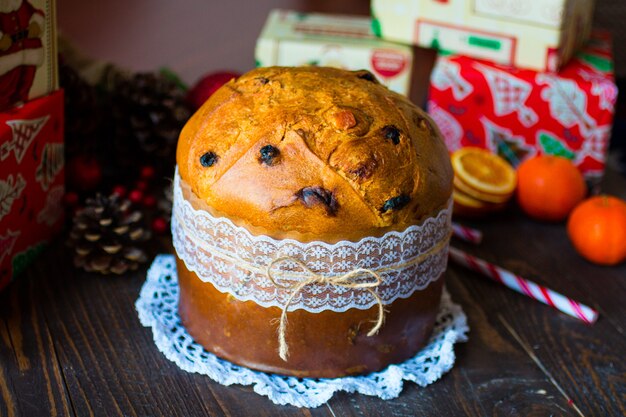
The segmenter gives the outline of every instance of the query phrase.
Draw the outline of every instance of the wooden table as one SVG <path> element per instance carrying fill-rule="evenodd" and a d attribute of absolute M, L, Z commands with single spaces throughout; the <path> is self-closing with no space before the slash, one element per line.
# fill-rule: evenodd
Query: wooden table
<path fill-rule="evenodd" d="M 339 393 L 326 405 L 313 409 L 278 406 L 244 386 L 224 387 L 203 376 L 186 373 L 165 358 L 153 344 L 151 330 L 141 326 L 133 306 L 145 277 L 145 269 L 123 277 L 102 277 L 73 270 L 68 251 L 60 239 L 35 262 L 20 279 L 0 294 L 0 416 L 186 416 L 378 416 L 459 416 L 463 415 L 498 416 L 626 416 L 626 338 L 624 333 L 626 313 L 626 264 L 610 268 L 591 265 L 577 255 L 567 240 L 564 225 L 530 222 L 514 209 L 476 225 L 485 232 L 484 244 L 474 247 L 455 242 L 460 247 L 564 293 L 601 311 L 598 323 L 590 326 L 453 265 L 447 271 L 447 284 L 454 300 L 464 307 L 471 329 L 469 342 L 455 346 L 458 359 L 452 371 L 426 389 L 408 382 L 399 398 L 386 401 L 361 395 Z M 610 172 L 603 190 L 626 198 L 626 179 Z"/>

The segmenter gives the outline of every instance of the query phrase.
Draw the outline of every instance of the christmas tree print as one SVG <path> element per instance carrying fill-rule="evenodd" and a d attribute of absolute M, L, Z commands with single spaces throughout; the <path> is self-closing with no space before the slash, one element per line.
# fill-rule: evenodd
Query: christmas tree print
<path fill-rule="evenodd" d="M 539 73 L 536 77 L 536 81 L 538 85 L 546 85 L 541 92 L 541 98 L 548 103 L 551 115 L 556 120 L 565 128 L 571 128 L 577 125 L 585 138 L 595 129 L 595 121 L 591 118 L 587 112 L 587 100 L 585 94 L 575 81 L 566 79 L 562 79 L 550 74 L 544 73 Z"/>
<path fill-rule="evenodd" d="M 615 105 L 617 98 L 618 91 L 616 86 L 610 82 L 603 83 L 593 84 L 591 90 L 591 94 L 599 98 L 599 105 L 600 109 L 612 111 Z"/>
<path fill-rule="evenodd" d="M 444 56 L 448 56 L 453 54 L 453 52 L 449 50 L 445 49 L 442 48 L 439 39 L 439 30 L 435 29 L 433 38 L 430 44 L 430 48 L 433 49 L 437 50 L 440 57 Z"/>
<path fill-rule="evenodd" d="M 582 147 L 577 151 L 574 160 L 575 165 L 581 164 L 585 158 L 590 158 L 603 164 L 606 158 L 609 142 L 609 138 L 611 130 L 611 125 L 602 125 L 604 126 L 599 126 L 588 132 L 583 142 L 582 140 Z"/>
<path fill-rule="evenodd" d="M 14 232 L 8 229 L 6 235 L 0 235 L 0 263 L 3 261 L 4 257 L 8 255 L 12 250 L 21 232 L 19 231 Z"/>
<path fill-rule="evenodd" d="M 593 83 L 605 83 L 609 82 L 605 74 L 602 74 L 597 72 L 583 67 L 576 68 L 576 73 L 582 78 L 586 81 Z"/>
<path fill-rule="evenodd" d="M 527 145 L 522 137 L 514 136 L 510 130 L 497 125 L 485 117 L 481 117 L 481 122 L 485 130 L 487 141 L 486 145 L 489 150 L 507 160 L 512 166 L 516 167 L 522 161 L 535 153 L 535 149 Z"/>
<path fill-rule="evenodd" d="M 583 68 L 578 68 L 577 73 L 586 81 L 592 84 L 591 89 L 591 94 L 599 98 L 599 105 L 602 110 L 612 110 L 616 102 L 618 91 L 615 84 L 603 74 Z"/>
<path fill-rule="evenodd" d="M 433 86 L 439 90 L 443 91 L 450 88 L 456 101 L 460 101 L 466 98 L 473 90 L 473 86 L 461 76 L 461 70 L 459 64 L 444 57 L 439 57 L 433 70 L 430 81 Z"/>
<path fill-rule="evenodd" d="M 556 137 L 547 132 L 543 131 L 539 131 L 538 136 L 537 142 L 541 145 L 544 154 L 559 156 L 564 157 L 571 160 L 575 158 L 575 153 L 568 148 L 563 142 Z"/>
<path fill-rule="evenodd" d="M 62 170 L 64 163 L 64 145 L 61 143 L 47 143 L 43 149 L 40 163 L 36 171 L 36 179 L 41 185 L 43 190 L 47 190 L 49 186 L 54 180 L 57 174 Z"/>
<path fill-rule="evenodd" d="M 19 253 L 14 256 L 12 260 L 13 273 L 13 277 L 20 275 L 33 260 L 42 252 L 46 245 L 45 241 L 40 243 L 29 247 L 26 250 Z"/>
<path fill-rule="evenodd" d="M 589 66 L 601 72 L 605 73 L 609 73 L 613 71 L 613 65 L 612 60 L 608 58 L 603 56 L 587 53 L 582 52 L 577 54 L 577 58 Z"/>
<path fill-rule="evenodd" d="M 380 23 L 379 19 L 375 17 L 373 17 L 372 22 L 372 31 L 376 37 L 382 37 L 382 26 Z"/>
<path fill-rule="evenodd" d="M 13 152 L 18 162 L 21 163 L 25 152 L 46 123 L 50 116 L 45 116 L 37 119 L 27 120 L 15 120 L 7 121 L 6 124 L 10 126 L 12 133 L 11 139 L 5 142 L 0 145 L 0 160 L 4 160 Z"/>
<path fill-rule="evenodd" d="M 453 151 L 460 148 L 463 134 L 463 130 L 460 124 L 451 114 L 444 110 L 433 101 L 429 101 L 428 106 L 428 112 L 435 122 L 439 129 L 444 139 L 445 144 L 450 151 Z"/>
<path fill-rule="evenodd" d="M 477 63 L 472 64 L 483 74 L 490 90 L 493 101 L 494 112 L 496 116 L 505 116 L 514 113 L 516 113 L 518 119 L 524 126 L 529 127 L 538 122 L 538 116 L 531 108 L 526 106 L 525 103 L 529 96 L 533 88 L 531 84 L 506 72 L 487 66 Z"/>
<path fill-rule="evenodd" d="M 435 29 L 433 38 L 430 45 L 431 50 L 432 49 L 438 50 L 440 49 L 439 36 L 439 31 Z"/>
<path fill-rule="evenodd" d="M 11 207 L 16 199 L 20 196 L 26 185 L 26 182 L 21 174 L 17 174 L 16 178 L 14 179 L 13 175 L 9 175 L 6 180 L 0 180 L 0 220 L 10 212 Z"/>
<path fill-rule="evenodd" d="M 39 213 L 37 217 L 37 223 L 45 223 L 49 226 L 54 225 L 59 220 L 63 213 L 63 207 L 62 200 L 64 193 L 64 185 L 58 185 L 53 187 L 46 195 L 46 202 L 44 208 Z"/>

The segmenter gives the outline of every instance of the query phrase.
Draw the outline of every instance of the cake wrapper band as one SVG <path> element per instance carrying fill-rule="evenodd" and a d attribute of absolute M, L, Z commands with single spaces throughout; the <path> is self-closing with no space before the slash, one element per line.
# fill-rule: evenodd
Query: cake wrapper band
<path fill-rule="evenodd" d="M 314 313 L 325 311 L 344 312 L 353 308 L 364 310 L 380 305 L 387 305 L 399 298 L 408 298 L 416 291 L 424 289 L 442 275 L 446 268 L 452 213 L 450 204 L 434 216 L 401 232 L 391 231 L 380 237 L 367 237 L 355 242 L 343 241 L 332 244 L 320 241 L 302 242 L 291 239 L 276 239 L 263 235 L 254 235 L 246 228 L 236 225 L 229 218 L 213 216 L 209 211 L 196 208 L 183 194 L 183 188 L 190 190 L 180 177 L 177 168 L 174 180 L 174 198 L 172 220 L 173 243 L 178 256 L 189 270 L 205 282 L 209 282 L 221 292 L 226 293 L 241 301 L 252 301 L 263 307 L 276 307 L 289 311 L 300 309 Z M 335 284 L 347 275 L 353 278 L 356 270 L 375 274 L 381 278 L 374 287 Z M 275 264 L 280 259 L 280 278 L 268 271 L 268 267 Z M 310 279 L 314 276 L 324 278 Z"/>

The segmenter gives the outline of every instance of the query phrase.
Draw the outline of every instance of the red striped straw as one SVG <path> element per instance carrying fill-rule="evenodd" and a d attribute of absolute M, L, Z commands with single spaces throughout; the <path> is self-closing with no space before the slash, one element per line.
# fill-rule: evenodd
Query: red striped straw
<path fill-rule="evenodd" d="M 458 238 L 465 241 L 470 243 L 477 244 L 481 243 L 483 236 L 482 232 L 479 230 L 458 224 L 459 223 L 452 222 L 453 235 Z"/>
<path fill-rule="evenodd" d="M 449 251 L 449 256 L 450 260 L 471 270 L 478 272 L 491 279 L 498 282 L 511 289 L 559 310 L 562 312 L 581 320 L 588 324 L 594 323 L 598 317 L 598 312 L 591 308 L 567 297 L 559 293 L 530 281 L 500 267 L 466 253 L 450 246 Z"/>

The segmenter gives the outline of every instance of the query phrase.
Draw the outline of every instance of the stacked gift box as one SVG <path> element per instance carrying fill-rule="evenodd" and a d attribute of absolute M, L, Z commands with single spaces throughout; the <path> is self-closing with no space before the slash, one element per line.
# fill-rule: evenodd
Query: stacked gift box
<path fill-rule="evenodd" d="M 439 126 L 451 152 L 463 146 L 478 146 L 499 154 L 515 165 L 534 154 L 554 154 L 570 158 L 589 180 L 598 180 L 604 171 L 617 93 L 614 81 L 610 34 L 591 30 L 593 0 L 547 0 L 540 2 L 473 0 L 372 0 L 373 28 L 384 39 L 439 49 L 439 55 L 430 80 L 428 111 Z"/>
<path fill-rule="evenodd" d="M 411 46 L 436 48 L 440 52 L 430 78 L 428 110 L 438 125 L 451 152 L 465 146 L 478 146 L 499 154 L 514 165 L 536 154 L 556 154 L 570 158 L 589 180 L 598 180 L 604 171 L 617 93 L 613 72 L 610 34 L 591 30 L 591 22 L 594 4 L 592 0 L 547 0 L 539 2 L 522 2 L 515 0 L 371 0 L 372 17 L 337 16 L 279 11 L 272 12 L 257 43 L 256 54 L 257 65 L 325 65 L 354 69 L 368 69 L 390 88 L 405 95 L 409 93 L 411 72 L 416 64 Z"/>
<path fill-rule="evenodd" d="M 257 41 L 255 56 L 256 66 L 291 66 L 308 65 L 329 66 L 352 70 L 368 70 L 378 78 L 381 82 L 392 90 L 405 95 L 409 95 L 413 58 L 413 51 L 411 46 L 384 40 L 377 37 L 373 31 L 370 18 L 362 16 L 334 15 L 314 13 L 305 13 L 283 10 L 274 10 L 269 15 L 262 32 Z"/>
<path fill-rule="evenodd" d="M 63 94 L 58 88 L 55 18 L 55 5 L 53 0 L 23 0 L 0 3 L 0 290 L 21 273 L 30 260 L 41 251 L 47 241 L 62 227 L 63 219 L 62 199 L 64 192 L 63 107 Z"/>

